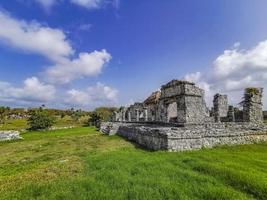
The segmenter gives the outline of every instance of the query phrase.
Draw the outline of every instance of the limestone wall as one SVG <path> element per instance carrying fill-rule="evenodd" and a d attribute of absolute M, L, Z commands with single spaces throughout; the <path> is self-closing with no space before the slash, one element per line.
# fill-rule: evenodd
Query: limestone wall
<path fill-rule="evenodd" d="M 220 122 L 222 117 L 227 117 L 228 111 L 228 100 L 227 95 L 222 95 L 217 93 L 214 97 L 213 104 L 214 114 L 215 120 L 216 122 Z"/>
<path fill-rule="evenodd" d="M 112 123 L 114 124 L 109 124 L 111 132 L 116 133 L 121 136 L 127 139 L 135 142 L 140 145 L 152 150 L 157 150 L 180 151 L 199 149 L 205 147 L 209 148 L 219 145 L 250 144 L 255 142 L 267 141 L 267 127 L 263 125 L 260 125 L 248 123 L 213 123 L 202 125 L 195 125 L 183 127 L 161 127 L 157 126 L 127 123 L 120 124 L 116 123 Z M 107 134 L 110 133 L 102 131 Z"/>
<path fill-rule="evenodd" d="M 245 122 L 262 123 L 263 121 L 262 102 L 262 97 L 263 89 L 261 88 L 249 88 L 245 89 L 245 90 L 243 106 L 243 119 Z"/>

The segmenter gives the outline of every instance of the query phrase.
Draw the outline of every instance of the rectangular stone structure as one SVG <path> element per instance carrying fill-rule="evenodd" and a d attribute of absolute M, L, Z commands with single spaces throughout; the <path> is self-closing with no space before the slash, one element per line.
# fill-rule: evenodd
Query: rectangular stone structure
<path fill-rule="evenodd" d="M 222 117 L 227 117 L 228 111 L 228 100 L 227 95 L 222 95 L 218 93 L 215 96 L 214 94 L 213 105 L 213 113 L 214 111 L 215 122 L 220 122 Z"/>
<path fill-rule="evenodd" d="M 187 123 L 188 124 L 200 124 L 205 122 L 205 120 L 209 115 L 208 110 L 205 103 L 204 96 L 204 90 L 199 88 L 193 83 L 185 81 L 173 80 L 161 87 L 161 96 L 159 101 L 158 112 L 158 117 L 157 121 L 161 121 L 166 123 L 173 122 L 183 124 Z M 176 110 L 172 105 L 176 104 Z M 174 118 L 175 115 L 177 115 L 176 120 Z"/>
<path fill-rule="evenodd" d="M 244 122 L 259 123 L 263 123 L 262 98 L 263 88 L 246 88 L 244 93 L 243 110 L 243 118 Z"/>

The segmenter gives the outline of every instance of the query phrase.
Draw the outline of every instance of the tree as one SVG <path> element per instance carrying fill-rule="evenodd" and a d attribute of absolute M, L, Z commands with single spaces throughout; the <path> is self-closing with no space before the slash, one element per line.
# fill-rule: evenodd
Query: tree
<path fill-rule="evenodd" d="M 9 107 L 5 107 L 1 106 L 0 109 L 0 123 L 4 123 L 5 119 L 6 119 L 8 114 L 9 114 L 10 110 L 10 108 Z"/>
<path fill-rule="evenodd" d="M 95 112 L 101 116 L 102 116 L 102 120 L 105 121 L 110 121 L 112 118 L 114 111 L 116 111 L 119 109 L 112 107 L 99 107 L 95 109 Z"/>
<path fill-rule="evenodd" d="M 98 129 L 100 126 L 100 124 L 102 120 L 103 119 L 101 115 L 94 111 L 94 112 L 91 113 L 89 118 L 88 121 L 88 125 L 92 126 L 96 126 Z"/>
<path fill-rule="evenodd" d="M 39 110 L 35 110 L 31 111 L 30 116 L 30 118 L 28 120 L 28 125 L 30 126 L 30 130 L 44 130 L 49 128 L 55 123 L 55 119 L 54 116 L 50 115 L 49 114 L 47 111 L 41 108 L 37 109 Z"/>

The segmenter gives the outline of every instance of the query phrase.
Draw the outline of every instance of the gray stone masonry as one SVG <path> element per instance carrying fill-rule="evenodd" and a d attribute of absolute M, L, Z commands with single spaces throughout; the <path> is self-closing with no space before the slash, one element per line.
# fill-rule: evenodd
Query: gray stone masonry
<path fill-rule="evenodd" d="M 233 106 L 230 106 L 229 105 L 227 114 L 228 122 L 235 122 L 234 106 L 233 108 Z"/>
<path fill-rule="evenodd" d="M 188 123 L 193 124 L 204 123 L 207 116 L 209 116 L 208 110 L 205 103 L 204 98 L 204 90 L 200 89 L 194 85 L 196 84 L 186 81 L 173 80 L 161 87 L 161 96 L 159 100 L 158 110 L 156 116 L 158 117 L 156 121 L 164 122 L 167 123 L 171 122 L 182 123 Z"/>
<path fill-rule="evenodd" d="M 245 91 L 244 95 L 243 108 L 243 120 L 246 122 L 259 123 L 263 123 L 262 101 L 262 97 L 263 89 L 261 88 L 246 88 Z"/>
<path fill-rule="evenodd" d="M 228 100 L 227 95 L 222 95 L 217 93 L 214 97 L 213 104 L 213 109 L 215 120 L 215 122 L 219 122 L 221 121 L 221 117 L 227 117 L 228 111 Z"/>
<path fill-rule="evenodd" d="M 267 127 L 263 123 L 262 98 L 263 88 L 246 88 L 244 93 L 243 110 L 228 105 L 228 100 L 226 95 L 216 94 L 214 98 L 212 111 L 210 112 L 206 105 L 204 98 L 204 91 L 191 82 L 177 80 L 173 80 L 161 87 L 161 91 L 154 92 L 142 103 L 136 103 L 127 108 L 121 108 L 114 118 L 115 122 L 101 123 L 101 132 L 111 135 L 117 134 L 135 142 L 149 149 L 157 150 L 180 151 L 195 149 L 199 149 L 205 147 L 212 147 L 218 145 L 247 144 L 262 141 L 267 141 Z"/>
<path fill-rule="evenodd" d="M 154 150 L 181 151 L 198 149 L 205 148 L 209 148 L 220 145 L 250 144 L 257 142 L 267 141 L 267 127 L 263 125 L 248 123 L 213 123 L 202 125 L 195 125 L 183 127 L 165 127 L 157 125 L 153 125 L 130 123 L 102 123 L 101 133 L 112 135 L 117 134 L 125 138 L 149 149 Z M 110 128 L 103 128 L 107 126 Z"/>

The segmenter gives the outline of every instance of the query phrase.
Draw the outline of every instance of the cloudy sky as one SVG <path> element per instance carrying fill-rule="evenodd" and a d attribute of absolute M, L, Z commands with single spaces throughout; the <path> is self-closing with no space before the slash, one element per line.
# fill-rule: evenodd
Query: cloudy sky
<path fill-rule="evenodd" d="M 193 81 L 206 90 L 206 98 L 210 106 L 212 96 L 217 92 L 229 94 L 230 102 L 235 105 L 241 101 L 242 92 L 245 87 L 259 86 L 267 88 L 267 0 L 217 0 L 204 0 L 200 1 L 190 0 L 74 0 L 1 0 L 0 5 L 0 104 L 15 107 L 39 106 L 44 104 L 50 107 L 63 108 L 76 107 L 90 110 L 97 106 L 108 106 L 125 105 L 135 101 L 143 101 L 145 97 L 165 83 L 172 79 L 184 79 Z M 267 108 L 267 95 L 264 95 L 265 108 Z"/>

